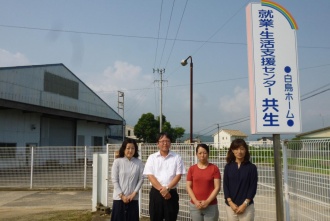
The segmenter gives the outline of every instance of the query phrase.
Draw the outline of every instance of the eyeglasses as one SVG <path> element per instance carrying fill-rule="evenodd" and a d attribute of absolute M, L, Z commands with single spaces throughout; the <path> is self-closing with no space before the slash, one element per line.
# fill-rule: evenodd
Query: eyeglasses
<path fill-rule="evenodd" d="M 159 141 L 159 143 L 163 144 L 167 143 L 171 143 L 171 141 L 169 140 L 162 140 L 164 141 Z"/>

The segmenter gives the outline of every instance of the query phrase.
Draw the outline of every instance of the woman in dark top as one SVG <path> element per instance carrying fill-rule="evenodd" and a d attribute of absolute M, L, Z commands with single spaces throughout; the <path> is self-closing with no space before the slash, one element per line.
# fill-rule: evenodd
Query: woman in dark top
<path fill-rule="evenodd" d="M 227 164 L 225 165 L 223 179 L 223 185 L 225 201 L 226 205 L 227 221 L 254 221 L 254 198 L 257 190 L 257 186 L 258 178 L 257 168 L 254 164 L 250 162 L 250 154 L 246 142 L 242 139 L 235 139 L 231 144 L 226 157 Z"/>

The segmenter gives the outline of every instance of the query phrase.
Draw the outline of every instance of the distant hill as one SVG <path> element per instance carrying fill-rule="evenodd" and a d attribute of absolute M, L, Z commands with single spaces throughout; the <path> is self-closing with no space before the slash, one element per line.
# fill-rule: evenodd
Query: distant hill
<path fill-rule="evenodd" d="M 208 136 L 198 135 L 194 134 L 193 137 L 194 139 L 198 137 L 201 141 L 202 142 L 212 142 L 214 141 L 212 136 Z M 190 138 L 190 134 L 184 134 L 183 137 L 180 138 L 181 143 L 182 142 L 189 139 Z"/>

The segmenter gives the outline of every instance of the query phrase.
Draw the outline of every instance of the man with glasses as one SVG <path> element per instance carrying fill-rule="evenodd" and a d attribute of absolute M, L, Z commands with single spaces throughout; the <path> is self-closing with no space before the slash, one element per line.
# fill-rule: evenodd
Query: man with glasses
<path fill-rule="evenodd" d="M 163 132 L 158 135 L 157 140 L 159 151 L 149 156 L 146 163 L 143 174 L 147 176 L 152 186 L 149 197 L 149 205 L 150 221 L 163 221 L 164 218 L 167 221 L 176 221 L 179 209 L 179 198 L 176 187 L 181 178 L 182 175 L 186 173 L 183 161 L 180 155 L 170 150 L 171 144 L 171 137 L 167 132 Z"/>

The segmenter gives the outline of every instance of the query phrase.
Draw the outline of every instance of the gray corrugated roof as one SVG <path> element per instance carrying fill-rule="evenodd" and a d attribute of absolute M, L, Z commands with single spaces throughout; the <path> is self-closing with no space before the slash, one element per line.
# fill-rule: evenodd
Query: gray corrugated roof
<path fill-rule="evenodd" d="M 232 136 L 247 137 L 247 135 L 239 130 L 233 130 L 227 129 L 223 129 L 223 131 L 224 131 L 231 135 Z"/>
<path fill-rule="evenodd" d="M 311 131 L 302 133 L 296 135 L 296 137 L 299 137 L 315 133 L 320 132 L 327 130 L 329 130 L 330 128 L 330 127 L 324 127 L 326 128 L 322 128 L 315 130 Z"/>
<path fill-rule="evenodd" d="M 220 131 L 223 131 L 231 135 L 231 136 L 242 137 L 248 137 L 246 134 L 239 130 L 238 130 L 223 129 Z M 215 134 L 212 135 L 214 136 L 218 134 L 219 133 L 215 133 Z"/>

